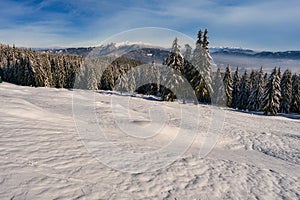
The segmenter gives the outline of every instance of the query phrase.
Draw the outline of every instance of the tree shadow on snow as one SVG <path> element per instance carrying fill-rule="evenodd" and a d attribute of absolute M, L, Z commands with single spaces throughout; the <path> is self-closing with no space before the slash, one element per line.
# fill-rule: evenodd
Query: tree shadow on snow
<path fill-rule="evenodd" d="M 262 112 L 253 111 L 241 110 L 229 108 L 226 109 L 229 110 L 236 112 L 248 114 L 253 115 L 264 116 L 270 116 L 270 117 L 274 116 L 278 116 L 287 118 L 292 119 L 298 119 L 298 120 L 300 119 L 300 115 L 296 113 L 287 114 L 283 113 L 279 113 L 275 115 L 270 114 L 266 115 Z"/>

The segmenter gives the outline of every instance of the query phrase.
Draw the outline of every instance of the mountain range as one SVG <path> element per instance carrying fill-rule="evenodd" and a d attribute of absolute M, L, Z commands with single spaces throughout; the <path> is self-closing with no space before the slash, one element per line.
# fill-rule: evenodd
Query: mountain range
<path fill-rule="evenodd" d="M 265 68 L 271 68 L 275 67 L 290 68 L 300 71 L 300 51 L 284 51 L 280 52 L 264 51 L 256 51 L 249 49 L 225 47 L 212 47 L 210 50 L 211 55 L 213 58 L 216 66 L 223 68 L 229 64 L 233 66 L 239 66 L 242 68 L 258 68 L 262 66 Z M 146 44 L 139 42 L 134 43 L 128 42 L 124 42 L 120 43 L 111 43 L 97 47 L 62 48 L 48 49 L 33 49 L 41 52 L 49 52 L 57 54 L 74 54 L 76 55 L 87 56 L 91 54 L 99 56 L 112 56 L 119 57 L 121 56 L 129 58 L 134 59 L 147 63 L 155 62 L 157 63 L 161 63 L 171 49 L 155 46 L 150 44 Z"/>

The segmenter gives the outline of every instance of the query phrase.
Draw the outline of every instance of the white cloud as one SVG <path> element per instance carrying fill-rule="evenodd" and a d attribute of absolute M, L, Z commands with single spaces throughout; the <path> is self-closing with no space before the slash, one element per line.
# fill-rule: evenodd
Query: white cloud
<path fill-rule="evenodd" d="M 119 3 L 113 1 L 77 0 L 67 2 L 63 2 L 56 0 L 46 0 L 37 5 L 31 5 L 28 3 L 15 3 L 5 0 L 1 2 L 0 15 L 0 20 L 1 26 L 0 30 L 1 42 L 8 43 L 13 42 L 17 44 L 35 46 L 45 46 L 61 44 L 61 46 L 72 46 L 78 44 L 83 44 L 92 45 L 93 41 L 98 42 L 114 34 L 134 28 L 147 27 L 163 27 L 182 31 L 195 37 L 199 28 L 209 28 L 212 41 L 212 45 L 218 46 L 227 44 L 232 45 L 263 48 L 263 46 L 273 48 L 277 45 L 284 48 L 293 48 L 300 45 L 296 40 L 296 36 L 300 29 L 298 25 L 300 18 L 298 10 L 300 3 L 296 0 L 285 1 L 281 0 L 265 1 L 242 1 L 233 0 L 224 2 L 219 0 L 163 1 L 134 1 L 130 0 Z M 66 8 L 69 12 L 57 12 L 45 9 L 58 4 Z M 274 44 L 273 40 L 280 38 L 285 33 L 287 37 L 284 45 L 284 42 Z M 260 31 L 260 38 L 252 38 L 256 33 L 249 34 L 252 31 Z M 31 15 L 33 19 L 30 21 Z"/>

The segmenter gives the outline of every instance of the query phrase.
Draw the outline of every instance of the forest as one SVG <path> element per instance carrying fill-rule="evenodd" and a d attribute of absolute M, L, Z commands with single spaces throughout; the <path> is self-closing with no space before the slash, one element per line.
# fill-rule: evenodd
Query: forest
<path fill-rule="evenodd" d="M 248 71 L 240 72 L 238 66 L 233 73 L 230 65 L 223 69 L 218 68 L 217 71 L 212 71 L 213 61 L 209 51 L 208 31 L 205 28 L 205 32 L 199 31 L 195 49 L 194 50 L 186 43 L 184 53 L 181 53 L 181 48 L 177 38 L 173 41 L 172 48 L 162 64 L 169 68 L 160 67 L 155 63 L 147 64 L 140 61 L 122 57 L 101 57 L 94 55 L 83 56 L 63 54 L 55 54 L 47 52 L 37 52 L 30 49 L 24 49 L 13 47 L 6 45 L 0 45 L 0 82 L 4 81 L 24 86 L 43 87 L 70 88 L 98 90 L 113 90 L 130 93 L 139 93 L 158 96 L 165 101 L 173 101 L 177 99 L 184 101 L 192 101 L 195 103 L 206 103 L 221 106 L 225 106 L 237 109 L 249 111 L 257 111 L 274 115 L 278 113 L 300 113 L 300 76 L 287 69 L 282 73 L 280 68 L 274 68 L 270 74 L 264 72 L 262 67 L 259 71 Z M 187 89 L 189 86 L 193 94 L 188 94 Z"/>

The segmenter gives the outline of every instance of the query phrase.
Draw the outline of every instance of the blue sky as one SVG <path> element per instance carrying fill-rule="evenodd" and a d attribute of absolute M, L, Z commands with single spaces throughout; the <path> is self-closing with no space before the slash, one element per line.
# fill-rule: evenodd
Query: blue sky
<path fill-rule="evenodd" d="M 6 44 L 14 44 L 18 46 L 33 47 L 94 46 L 112 35 L 135 28 L 148 27 L 161 27 L 176 30 L 196 39 L 197 31 L 208 27 L 211 46 L 232 46 L 262 50 L 300 50 L 300 42 L 299 38 L 300 32 L 300 0 L 231 0 L 227 1 L 219 0 L 180 0 L 176 1 L 164 0 L 75 0 L 71 1 L 63 0 L 31 0 L 27 1 L 15 0 L 1 0 L 0 11 L 0 42 Z"/>

